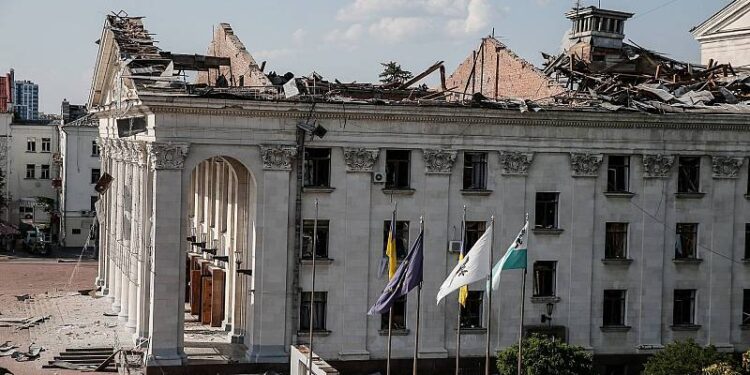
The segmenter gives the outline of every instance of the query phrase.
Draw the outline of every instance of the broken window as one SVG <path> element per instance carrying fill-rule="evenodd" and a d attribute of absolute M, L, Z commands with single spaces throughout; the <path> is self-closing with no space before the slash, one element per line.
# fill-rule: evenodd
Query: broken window
<path fill-rule="evenodd" d="M 610 192 L 629 192 L 629 156 L 613 156 L 608 156 L 607 191 Z"/>
<path fill-rule="evenodd" d="M 482 221 L 467 221 L 465 231 L 465 250 L 467 253 L 476 242 L 484 233 L 486 229 L 486 222 Z"/>
<path fill-rule="evenodd" d="M 678 174 L 678 193 L 699 193 L 700 165 L 700 157 L 679 157 Z"/>
<path fill-rule="evenodd" d="M 41 165 L 40 175 L 40 179 L 50 179 L 50 165 Z"/>
<path fill-rule="evenodd" d="M 534 263 L 533 297 L 551 297 L 555 296 L 556 282 L 556 261 L 538 261 Z"/>
<path fill-rule="evenodd" d="M 465 306 L 460 306 L 461 312 L 460 314 L 461 320 L 460 319 L 461 328 L 482 328 L 483 298 L 483 291 L 469 291 L 466 300 Z"/>
<path fill-rule="evenodd" d="M 396 225 L 395 232 L 396 232 L 395 239 L 398 260 L 406 257 L 409 245 L 409 221 L 396 221 Z M 383 251 L 383 256 L 385 256 L 387 243 L 390 229 L 391 221 L 388 220 L 384 222 Z"/>
<path fill-rule="evenodd" d="M 692 289 L 676 289 L 674 292 L 673 321 L 673 325 L 677 326 L 682 325 L 695 325 L 695 302 L 696 290 Z"/>
<path fill-rule="evenodd" d="M 27 152 L 36 152 L 36 142 L 35 138 L 27 138 Z"/>
<path fill-rule="evenodd" d="M 326 330 L 326 316 L 327 292 L 314 292 L 314 300 L 312 301 L 313 317 L 312 329 L 315 331 L 322 331 Z M 301 331 L 310 331 L 310 325 L 311 292 L 302 292 L 300 308 L 299 329 Z"/>
<path fill-rule="evenodd" d="M 558 205 L 558 199 L 559 193 L 555 192 L 536 192 L 536 199 L 535 226 L 537 228 L 554 229 L 558 228 L 558 217 L 557 213 Z"/>
<path fill-rule="evenodd" d="M 487 153 L 481 152 L 464 152 L 463 187 L 464 190 L 486 190 L 487 186 Z"/>
<path fill-rule="evenodd" d="M 605 259 L 627 259 L 627 251 L 628 227 L 628 223 L 611 223 L 606 223 L 605 254 Z"/>
<path fill-rule="evenodd" d="M 96 184 L 98 181 L 100 177 L 100 169 L 96 168 L 92 168 L 91 170 L 91 174 L 90 183 L 92 184 Z"/>
<path fill-rule="evenodd" d="M 698 224 L 694 223 L 678 223 L 676 229 L 675 254 L 675 259 L 697 259 L 697 248 Z"/>
<path fill-rule="evenodd" d="M 410 185 L 410 150 L 386 150 L 386 188 L 391 189 L 408 189 Z"/>
<path fill-rule="evenodd" d="M 743 326 L 749 326 L 750 324 L 750 289 L 744 289 L 743 292 L 743 304 L 741 321 Z"/>
<path fill-rule="evenodd" d="M 51 152 L 51 142 L 50 138 L 42 138 L 41 141 L 41 152 L 43 152 L 47 153 Z"/>
<path fill-rule="evenodd" d="M 26 167 L 26 179 L 35 179 L 35 165 L 33 164 L 27 164 Z"/>
<path fill-rule="evenodd" d="M 331 152 L 331 148 L 307 148 L 305 151 L 305 172 L 304 187 L 330 187 L 330 172 Z"/>
<path fill-rule="evenodd" d="M 316 258 L 328 258 L 328 248 L 329 220 L 318 220 L 317 225 L 317 229 L 316 250 L 315 254 Z M 314 220 L 304 220 L 303 225 L 303 246 L 302 259 L 308 259 L 312 258 L 312 251 L 314 239 L 313 235 L 315 231 L 315 224 Z"/>
<path fill-rule="evenodd" d="M 391 325 L 392 329 L 397 330 L 401 330 L 406 329 L 406 296 L 402 296 L 396 300 L 392 306 L 392 318 Z M 381 315 L 381 330 L 388 330 L 389 313 L 387 312 Z"/>
<path fill-rule="evenodd" d="M 97 156 L 97 158 L 100 154 L 100 151 L 97 141 L 92 141 L 91 155 L 93 156 Z"/>
<path fill-rule="evenodd" d="M 625 326 L 626 301 L 626 290 L 604 290 L 603 309 L 603 326 Z"/>

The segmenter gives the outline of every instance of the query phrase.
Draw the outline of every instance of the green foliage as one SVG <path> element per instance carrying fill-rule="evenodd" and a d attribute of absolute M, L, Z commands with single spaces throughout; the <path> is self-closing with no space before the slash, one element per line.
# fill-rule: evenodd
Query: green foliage
<path fill-rule="evenodd" d="M 743 375 L 736 370 L 731 364 L 724 362 L 720 362 L 707 367 L 702 370 L 702 375 Z"/>
<path fill-rule="evenodd" d="M 592 356 L 581 347 L 569 345 L 560 341 L 555 341 L 542 336 L 535 335 L 522 341 L 523 354 L 522 373 L 528 375 L 593 375 Z M 498 353 L 497 365 L 500 375 L 517 375 L 517 364 L 518 346 L 514 345 Z"/>
<path fill-rule="evenodd" d="M 400 65 L 393 61 L 386 63 L 380 63 L 384 68 L 383 72 L 379 74 L 380 81 L 385 84 L 398 83 L 403 83 L 414 77 L 411 72 L 402 69 Z"/>
<path fill-rule="evenodd" d="M 703 370 L 720 363 L 724 363 L 733 366 L 733 361 L 730 355 L 724 353 L 720 353 L 714 346 L 702 347 L 696 343 L 691 339 L 684 341 L 677 341 L 669 344 L 662 350 L 658 352 L 647 361 L 644 374 L 647 375 L 672 375 L 676 374 L 687 375 L 704 375 Z M 723 375 L 726 373 L 718 372 L 710 372 L 709 375 L 719 374 Z M 716 367 L 711 371 L 721 371 L 721 367 Z M 725 374 L 734 374 L 730 372 Z"/>

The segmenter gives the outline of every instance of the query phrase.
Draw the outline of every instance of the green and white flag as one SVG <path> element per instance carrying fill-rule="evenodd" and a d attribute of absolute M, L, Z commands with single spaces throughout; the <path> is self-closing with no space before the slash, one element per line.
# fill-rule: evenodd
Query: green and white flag
<path fill-rule="evenodd" d="M 511 269 L 527 269 L 527 258 L 528 222 L 527 220 L 524 226 L 499 262 L 492 268 L 492 289 L 495 290 L 499 289 L 500 281 L 501 271 Z"/>

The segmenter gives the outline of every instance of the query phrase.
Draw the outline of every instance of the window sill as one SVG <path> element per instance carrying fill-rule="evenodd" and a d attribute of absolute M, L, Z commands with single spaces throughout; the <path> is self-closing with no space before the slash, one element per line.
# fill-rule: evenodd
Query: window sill
<path fill-rule="evenodd" d="M 414 194 L 416 190 L 415 189 L 407 188 L 384 188 L 382 190 L 384 194 L 403 195 L 412 195 Z"/>
<path fill-rule="evenodd" d="M 494 190 L 478 189 L 461 189 L 461 194 L 465 196 L 488 196 L 492 194 Z"/>
<path fill-rule="evenodd" d="M 633 259 L 627 258 L 606 258 L 601 260 L 603 264 L 608 265 L 616 265 L 629 266 L 633 261 Z"/>
<path fill-rule="evenodd" d="M 37 180 L 37 178 L 33 178 L 25 177 L 24 180 Z"/>
<path fill-rule="evenodd" d="M 674 331 L 698 331 L 701 327 L 701 325 L 689 324 L 685 324 L 683 325 L 674 325 L 670 326 L 671 330 Z"/>
<path fill-rule="evenodd" d="M 51 151 L 42 151 L 39 153 L 51 153 Z"/>
<path fill-rule="evenodd" d="M 25 151 L 27 153 L 38 153 L 35 151 L 27 151 L 29 150 Z"/>
<path fill-rule="evenodd" d="M 695 265 L 699 264 L 703 262 L 703 259 L 699 258 L 674 258 L 672 263 L 678 264 L 682 264 Z"/>
<path fill-rule="evenodd" d="M 560 235 L 565 230 L 558 228 L 533 228 L 532 230 L 534 234 L 541 235 Z"/>
<path fill-rule="evenodd" d="M 486 334 L 487 328 L 483 328 L 479 327 L 481 328 L 461 328 L 460 334 L 465 335 L 479 335 Z"/>
<path fill-rule="evenodd" d="M 611 326 L 601 326 L 600 328 L 601 332 L 627 332 L 631 330 L 630 326 L 621 325 L 613 326 L 615 325 Z"/>
<path fill-rule="evenodd" d="M 333 187 L 315 187 L 312 186 L 308 187 L 303 187 L 303 192 L 306 193 L 331 193 L 336 189 Z"/>
<path fill-rule="evenodd" d="M 325 337 L 330 335 L 332 331 L 328 330 L 313 330 L 313 336 Z M 308 337 L 309 335 L 309 330 L 298 330 L 297 332 L 297 336 L 302 337 Z"/>
<path fill-rule="evenodd" d="M 615 192 L 613 191 L 611 192 L 607 191 L 609 192 L 604 192 L 605 197 L 616 198 L 625 198 L 629 199 L 635 196 L 635 193 L 629 192 Z"/>
<path fill-rule="evenodd" d="M 333 263 L 334 259 L 325 257 L 327 258 L 316 257 L 315 260 L 316 265 L 318 265 L 322 264 L 327 265 Z M 300 264 L 305 265 L 312 265 L 312 258 L 300 258 Z"/>
<path fill-rule="evenodd" d="M 531 299 L 531 303 L 539 304 L 546 303 L 556 303 L 560 301 L 560 297 L 554 296 L 532 296 Z"/>
<path fill-rule="evenodd" d="M 679 199 L 700 199 L 704 197 L 706 193 L 702 192 L 679 192 L 675 194 L 675 197 Z"/>
<path fill-rule="evenodd" d="M 407 329 L 395 329 L 395 328 L 391 330 L 391 335 L 394 336 L 408 336 L 411 330 Z M 378 331 L 380 336 L 387 336 L 388 334 L 388 329 L 381 329 Z"/>

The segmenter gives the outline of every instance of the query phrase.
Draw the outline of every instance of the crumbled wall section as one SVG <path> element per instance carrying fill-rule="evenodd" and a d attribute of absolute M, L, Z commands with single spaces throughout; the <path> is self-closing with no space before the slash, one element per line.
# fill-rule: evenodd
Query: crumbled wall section
<path fill-rule="evenodd" d="M 270 86 L 271 82 L 261 70 L 258 64 L 248 51 L 244 45 L 235 34 L 230 24 L 226 23 L 220 23 L 214 30 L 212 42 L 210 43 L 207 54 L 212 56 L 227 57 L 231 59 L 231 69 L 228 67 L 222 67 L 220 73 L 225 76 L 232 86 Z M 213 70 L 209 72 L 199 72 L 197 79 L 197 83 L 201 83 L 213 85 L 216 82 L 219 72 Z"/>
<path fill-rule="evenodd" d="M 491 37 L 483 38 L 481 47 L 467 57 L 446 80 L 446 87 L 453 91 L 463 93 L 465 88 L 469 99 L 472 93 L 480 92 L 489 99 L 502 99 L 515 98 L 546 101 L 551 97 L 564 91 L 565 89 L 527 61 L 519 57 L 499 41 Z M 462 94 L 453 94 L 451 99 L 460 100 Z M 472 79 L 472 69 L 476 63 L 475 72 Z"/>

